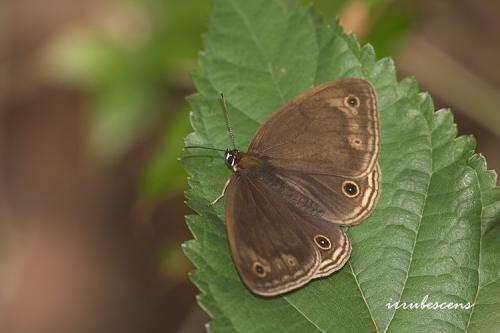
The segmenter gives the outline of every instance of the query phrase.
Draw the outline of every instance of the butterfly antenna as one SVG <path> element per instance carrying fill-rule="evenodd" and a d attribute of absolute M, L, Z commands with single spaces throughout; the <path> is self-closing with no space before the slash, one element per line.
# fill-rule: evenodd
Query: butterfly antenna
<path fill-rule="evenodd" d="M 187 148 L 191 149 L 194 148 L 210 150 L 220 151 L 225 152 L 225 150 L 223 149 L 215 148 L 211 147 L 207 147 L 195 145 L 191 145 L 183 147 L 186 149 Z"/>
<path fill-rule="evenodd" d="M 223 93 L 221 92 L 220 94 L 223 107 L 226 124 L 227 129 L 232 143 L 233 149 L 236 149 L 235 141 L 234 136 L 231 125 L 229 119 L 228 113 L 228 109 L 226 103 Z"/>

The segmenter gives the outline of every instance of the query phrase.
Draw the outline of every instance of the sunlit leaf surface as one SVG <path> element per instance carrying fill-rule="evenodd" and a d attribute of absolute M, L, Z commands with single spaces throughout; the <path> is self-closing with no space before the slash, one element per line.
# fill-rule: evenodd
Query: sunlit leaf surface
<path fill-rule="evenodd" d="M 192 279 L 200 289 L 199 303 L 213 318 L 208 327 L 210 331 L 267 332 L 490 332 L 500 331 L 500 193 L 495 187 L 496 175 L 486 170 L 484 158 L 473 154 L 475 143 L 471 136 L 458 137 L 450 110 L 435 111 L 430 95 L 420 92 L 414 79 L 396 80 L 394 63 L 389 59 L 376 60 L 371 46 L 360 47 L 354 36 L 345 34 L 336 21 L 326 24 L 309 9 L 293 1 L 267 0 L 256 1 L 216 0 L 210 20 L 210 28 L 204 39 L 205 51 L 199 55 L 199 68 L 192 76 L 198 92 L 189 98 L 193 111 L 191 117 L 194 133 L 188 136 L 187 143 L 223 148 L 231 146 L 217 94 L 222 90 L 227 98 L 238 147 L 245 150 L 256 129 L 281 105 L 304 90 L 324 82 L 346 77 L 362 77 L 373 82 L 378 94 L 382 128 L 382 147 L 380 161 L 382 172 L 382 192 L 377 208 L 369 219 L 348 231 L 353 244 L 353 252 L 350 260 L 341 271 L 283 296 L 269 299 L 253 295 L 241 282 L 232 263 L 228 248 L 224 223 L 224 201 L 210 209 L 207 204 L 217 196 L 231 172 L 225 166 L 221 155 L 211 151 L 190 151 L 182 160 L 189 174 L 188 204 L 198 213 L 186 219 L 195 239 L 184 244 L 185 252 L 197 268 L 192 274 Z M 387 304 L 397 302 L 420 303 L 426 294 L 429 302 L 475 304 L 474 308 L 449 310 L 388 308 Z"/>

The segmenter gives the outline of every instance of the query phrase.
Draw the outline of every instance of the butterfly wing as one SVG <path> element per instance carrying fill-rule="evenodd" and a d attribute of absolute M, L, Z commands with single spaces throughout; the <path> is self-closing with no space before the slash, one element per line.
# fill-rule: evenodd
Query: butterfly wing
<path fill-rule="evenodd" d="M 323 219 L 339 225 L 353 225 L 361 222 L 370 215 L 374 208 L 379 197 L 380 175 L 380 170 L 377 164 L 370 174 L 364 177 L 350 178 L 326 175 L 309 174 L 282 169 L 274 169 L 272 172 L 273 177 L 267 182 L 277 190 L 283 194 L 283 198 L 291 204 L 307 213 L 319 216 Z"/>
<path fill-rule="evenodd" d="M 377 161 L 379 150 L 379 121 L 377 107 L 377 98 L 373 87 L 368 81 L 359 79 L 345 79 L 327 83 L 306 91 L 276 111 L 271 117 L 257 132 L 251 142 L 249 150 L 265 157 L 274 166 L 290 170 L 319 174 L 324 174 L 351 177 L 363 177 L 371 173 Z"/>
<path fill-rule="evenodd" d="M 254 293 L 265 296 L 271 296 L 284 293 L 305 284 L 313 278 L 327 275 L 341 268 L 349 258 L 351 246 L 347 236 L 340 228 L 315 216 L 307 214 L 288 202 L 277 192 L 267 185 L 264 180 L 253 177 L 234 174 L 226 194 L 226 224 L 230 248 L 234 263 L 243 281 Z"/>

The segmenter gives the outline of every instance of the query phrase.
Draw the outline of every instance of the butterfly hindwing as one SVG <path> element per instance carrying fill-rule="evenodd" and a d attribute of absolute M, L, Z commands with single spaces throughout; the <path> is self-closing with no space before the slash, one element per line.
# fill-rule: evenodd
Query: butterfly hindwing
<path fill-rule="evenodd" d="M 265 296 L 277 295 L 299 287 L 314 278 L 326 275 L 341 268 L 348 259 L 351 249 L 347 235 L 338 227 L 312 215 L 307 214 L 291 205 L 263 180 L 252 176 L 234 175 L 228 188 L 226 202 L 226 223 L 230 248 L 235 265 L 243 281 L 253 292 Z"/>
<path fill-rule="evenodd" d="M 273 174 L 283 182 L 283 186 L 294 189 L 294 193 L 299 193 L 308 200 L 308 206 L 301 204 L 301 202 L 294 199 L 298 194 L 292 194 L 283 193 L 283 197 L 299 208 L 308 211 L 313 207 L 317 215 L 332 223 L 340 225 L 353 225 L 362 222 L 373 211 L 379 195 L 380 175 L 380 170 L 377 164 L 372 171 L 366 177 L 350 178 L 326 175 L 312 175 L 300 172 L 292 171 L 281 169 L 274 169 Z"/>

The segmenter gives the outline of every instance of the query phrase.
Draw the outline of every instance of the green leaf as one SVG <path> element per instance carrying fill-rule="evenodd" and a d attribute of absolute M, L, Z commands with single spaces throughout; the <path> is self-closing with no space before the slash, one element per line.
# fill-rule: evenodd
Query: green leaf
<path fill-rule="evenodd" d="M 194 131 L 186 140 L 188 144 L 199 144 L 221 148 L 230 146 L 218 97 L 219 90 L 226 95 L 238 147 L 245 148 L 255 131 L 279 106 L 304 90 L 324 82 L 345 77 L 363 77 L 373 82 L 378 94 L 382 128 L 382 146 L 380 160 L 382 172 L 382 193 L 375 212 L 362 224 L 348 230 L 354 248 L 351 258 L 342 270 L 326 278 L 313 281 L 304 287 L 280 297 L 264 298 L 253 295 L 241 282 L 233 265 L 227 244 L 224 222 L 224 203 L 208 208 L 207 203 L 217 196 L 230 173 L 219 154 L 205 151 L 192 151 L 182 159 L 189 176 L 188 204 L 198 215 L 188 216 L 187 223 L 195 238 L 184 245 L 184 251 L 196 267 L 191 279 L 202 290 L 198 302 L 213 318 L 208 327 L 209 331 L 237 332 L 417 332 L 491 332 L 500 330 L 500 241 L 500 191 L 495 188 L 496 175 L 486 170 L 484 159 L 473 154 L 475 143 L 471 136 L 458 137 L 450 110 L 435 111 L 430 95 L 420 92 L 414 79 L 396 80 L 394 63 L 389 59 L 376 60 L 372 46 L 360 47 L 355 37 L 344 33 L 336 20 L 327 25 L 310 10 L 294 1 L 276 0 L 255 1 L 215 0 L 209 31 L 204 37 L 205 51 L 199 57 L 199 68 L 192 76 L 198 92 L 189 98 L 193 110 L 191 120 Z M 397 302 L 420 303 L 427 294 L 429 303 L 476 303 L 472 309 L 447 310 L 388 308 L 387 304 Z"/>

